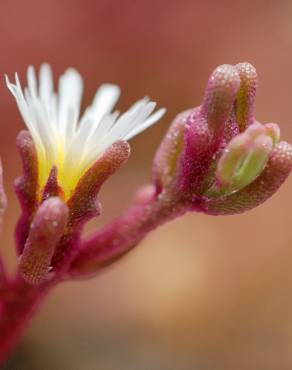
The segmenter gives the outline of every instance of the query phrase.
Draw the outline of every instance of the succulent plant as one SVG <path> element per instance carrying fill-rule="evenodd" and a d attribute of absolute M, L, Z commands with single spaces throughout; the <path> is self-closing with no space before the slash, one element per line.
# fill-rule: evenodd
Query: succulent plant
<path fill-rule="evenodd" d="M 152 172 L 152 182 L 139 189 L 133 198 L 133 204 L 125 213 L 87 238 L 82 238 L 83 227 L 88 220 L 100 214 L 99 191 L 104 182 L 126 162 L 130 154 L 129 139 L 157 121 L 165 111 L 160 110 L 150 116 L 156 104 L 144 99 L 135 104 L 131 109 L 119 118 L 111 110 L 118 97 L 118 87 L 104 85 L 78 126 L 79 107 L 82 88 L 79 75 L 72 68 L 62 77 L 59 101 L 53 91 L 50 68 L 46 65 L 41 68 L 39 92 L 33 69 L 28 70 L 28 87 L 24 96 L 17 76 L 15 86 L 7 80 L 8 86 L 15 97 L 21 112 L 30 132 L 24 130 L 18 135 L 17 144 L 23 164 L 23 175 L 16 180 L 15 187 L 22 209 L 22 213 L 16 227 L 16 248 L 19 257 L 16 274 L 12 277 L 7 275 L 0 256 L 0 363 L 4 361 L 21 336 L 28 322 L 47 293 L 56 285 L 64 281 L 92 276 L 106 266 L 116 261 L 136 246 L 151 231 L 160 225 L 188 212 L 199 212 L 211 215 L 233 215 L 256 207 L 273 195 L 287 178 L 292 168 L 292 146 L 284 141 L 280 141 L 280 129 L 276 123 L 259 123 L 254 116 L 254 106 L 258 81 L 255 68 L 246 62 L 235 65 L 223 65 L 216 68 L 210 76 L 202 104 L 198 107 L 187 110 L 176 117 L 162 141 L 154 158 Z M 0 174 L 0 216 L 7 204 Z M 91 135 L 98 134 L 103 138 L 96 149 Z"/>

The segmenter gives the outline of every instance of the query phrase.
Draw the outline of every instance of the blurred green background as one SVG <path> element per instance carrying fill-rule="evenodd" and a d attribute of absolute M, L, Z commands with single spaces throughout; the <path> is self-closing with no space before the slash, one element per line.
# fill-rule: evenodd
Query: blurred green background
<path fill-rule="evenodd" d="M 162 227 L 148 236 L 138 248 L 118 263 L 91 280 L 64 284 L 51 293 L 6 368 L 12 370 L 268 370 L 292 370 L 292 240 L 291 211 L 291 178 L 272 199 L 260 207 L 246 214 L 232 217 L 213 217 L 191 214 Z M 281 126 L 283 139 L 292 141 L 292 1 L 247 0 L 243 1 L 140 0 L 2 0 L 0 6 L 0 74 L 19 72 L 23 81 L 28 64 L 38 66 L 44 61 L 51 63 L 57 76 L 68 66 L 76 67 L 85 78 L 84 107 L 88 104 L 98 85 L 104 82 L 119 83 L 123 92 L 118 108 L 125 109 L 135 100 L 147 94 L 160 105 L 168 108 L 167 114 L 160 123 L 132 141 L 132 157 L 126 166 L 108 182 L 102 191 L 103 213 L 101 218 L 91 223 L 89 229 L 97 228 L 122 211 L 130 201 L 131 193 L 150 178 L 151 159 L 170 122 L 179 111 L 200 104 L 209 73 L 219 64 L 248 61 L 256 66 L 260 79 L 256 111 L 260 122 L 278 122 Z M 12 272 L 14 266 L 13 229 L 19 213 L 19 207 L 12 189 L 13 179 L 20 174 L 20 163 L 15 147 L 15 136 L 23 126 L 14 101 L 2 82 L 0 89 L 0 152 L 4 167 L 5 184 L 9 200 L 2 235 L 1 247 Z"/>

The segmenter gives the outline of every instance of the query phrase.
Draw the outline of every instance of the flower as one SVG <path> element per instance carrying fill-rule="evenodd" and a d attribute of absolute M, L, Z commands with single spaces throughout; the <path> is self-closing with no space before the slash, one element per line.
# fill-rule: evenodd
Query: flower
<path fill-rule="evenodd" d="M 101 154 L 115 142 L 121 140 L 129 140 L 159 120 L 165 112 L 164 107 L 152 114 L 157 103 L 151 101 L 146 97 L 138 101 L 127 111 L 120 115 L 118 111 L 111 112 L 120 95 L 120 89 L 117 85 L 109 84 L 104 84 L 100 86 L 95 95 L 92 103 L 80 118 L 80 107 L 83 88 L 83 81 L 81 75 L 74 69 L 69 67 L 59 79 L 57 94 L 54 89 L 52 70 L 48 64 L 41 64 L 38 83 L 34 68 L 29 66 L 27 72 L 27 79 L 28 87 L 23 91 L 17 73 L 15 75 L 15 84 L 12 84 L 6 75 L 6 85 L 15 98 L 22 117 L 35 143 L 38 159 L 39 185 L 42 190 L 45 185 L 52 167 L 56 166 L 58 173 L 58 182 L 64 192 L 65 198 L 69 197 L 81 177 L 85 172 Z"/>

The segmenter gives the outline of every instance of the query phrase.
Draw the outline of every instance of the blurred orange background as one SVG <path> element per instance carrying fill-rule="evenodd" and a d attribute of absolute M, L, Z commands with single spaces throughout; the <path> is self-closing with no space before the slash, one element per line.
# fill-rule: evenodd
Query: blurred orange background
<path fill-rule="evenodd" d="M 292 236 L 291 217 L 292 179 L 289 179 L 276 195 L 264 205 L 243 215 L 231 217 L 215 217 L 190 214 L 162 227 L 147 237 L 136 250 L 92 280 L 64 284 L 52 292 L 8 365 L 7 369 L 36 370 L 251 370 L 292 370 Z M 125 109 L 135 100 L 147 94 L 169 110 L 161 122 L 132 141 L 132 157 L 126 166 L 108 182 L 102 191 L 103 217 L 91 223 L 90 229 L 96 228 L 121 212 L 130 201 L 132 191 L 150 179 L 151 159 L 170 122 L 177 113 L 200 103 L 209 74 L 218 64 L 248 61 L 256 66 L 260 79 L 256 110 L 258 120 L 262 122 L 276 122 L 280 124 L 283 138 L 292 142 L 292 2 L 261 0 L 232 1 L 152 0 L 70 0 L 2 0 L 0 7 L 0 21 L 1 75 L 19 72 L 24 83 L 26 67 L 30 64 L 38 66 L 44 61 L 51 63 L 56 76 L 69 66 L 76 67 L 85 78 L 84 106 L 88 105 L 98 85 L 104 82 L 118 83 L 123 90 L 119 108 Z M 14 101 L 2 82 L 0 89 L 0 152 L 4 167 L 5 185 L 9 200 L 3 229 L 1 246 L 9 266 L 13 270 L 13 228 L 19 214 L 19 207 L 12 189 L 13 179 L 20 174 L 20 163 L 15 147 L 15 135 L 24 127 Z"/>

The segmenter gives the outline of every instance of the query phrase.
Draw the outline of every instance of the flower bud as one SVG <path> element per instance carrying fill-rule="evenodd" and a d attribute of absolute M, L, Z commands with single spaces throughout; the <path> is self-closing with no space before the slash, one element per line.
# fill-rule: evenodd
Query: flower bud
<path fill-rule="evenodd" d="M 176 197 L 190 198 L 197 196 L 217 197 L 238 191 L 253 182 L 261 173 L 266 165 L 272 150 L 279 141 L 280 137 L 280 130 L 277 124 L 271 123 L 264 125 L 257 122 L 253 113 L 258 82 L 256 69 L 248 63 L 240 63 L 235 66 L 223 65 L 216 68 L 210 76 L 202 105 L 184 112 L 177 116 L 160 146 L 155 157 L 153 167 L 153 178 L 157 194 L 164 190 Z"/>
<path fill-rule="evenodd" d="M 218 162 L 216 174 L 217 186 L 217 190 L 221 193 L 227 194 L 240 189 L 251 183 L 262 171 L 266 164 L 273 147 L 273 141 L 269 134 L 265 131 L 265 126 L 257 123 L 255 123 L 248 128 L 245 132 L 232 139 L 227 146 Z"/>
<path fill-rule="evenodd" d="M 290 173 L 292 168 L 292 146 L 288 143 L 283 141 L 276 144 L 269 157 L 267 164 L 262 172 L 252 183 L 238 191 L 226 196 L 214 198 L 206 198 L 203 208 L 203 212 L 213 215 L 230 215 L 242 213 L 258 206 L 264 202 L 274 194 L 286 180 Z"/>

